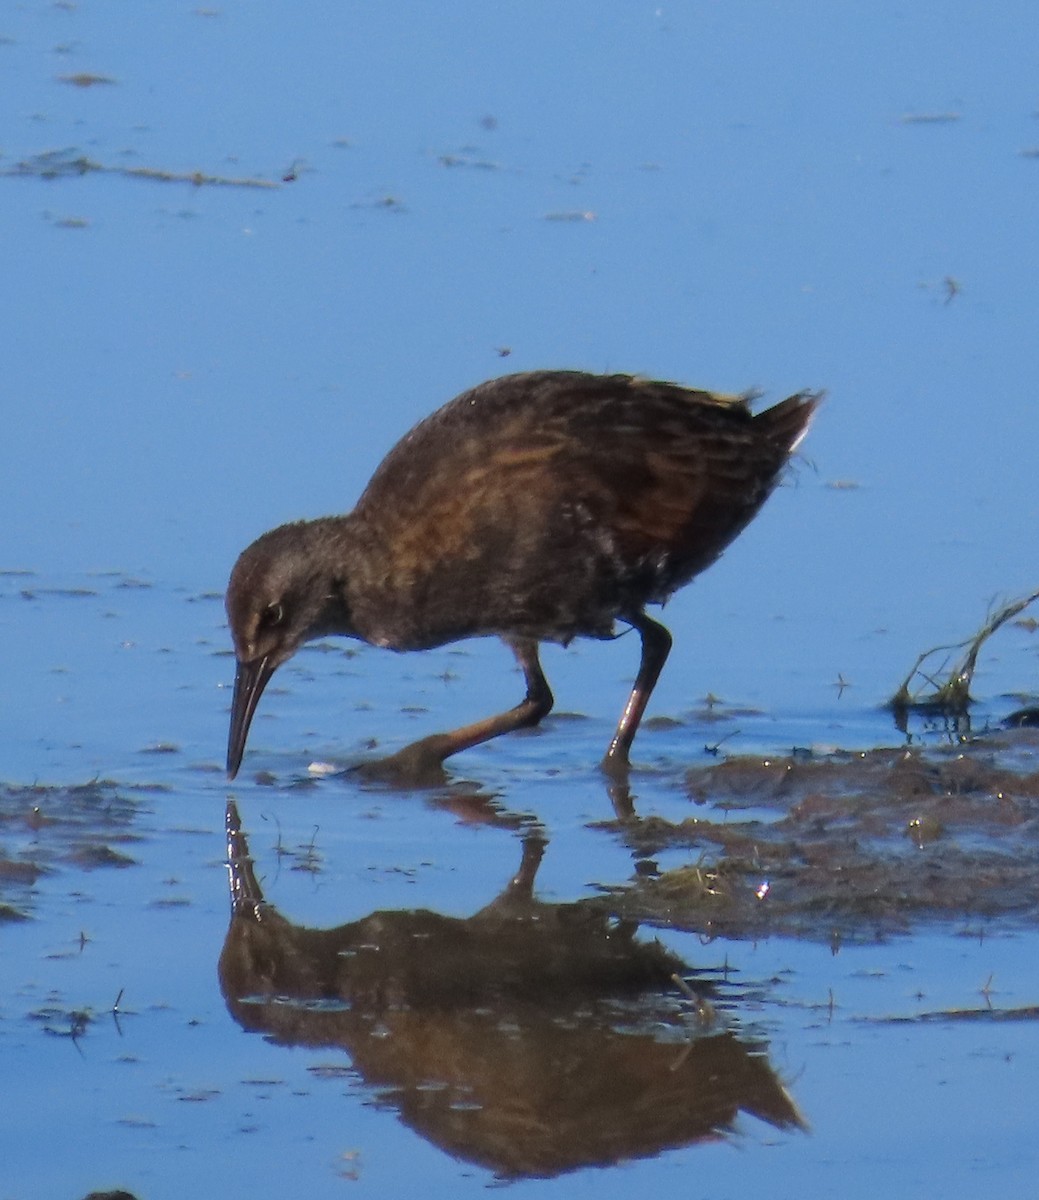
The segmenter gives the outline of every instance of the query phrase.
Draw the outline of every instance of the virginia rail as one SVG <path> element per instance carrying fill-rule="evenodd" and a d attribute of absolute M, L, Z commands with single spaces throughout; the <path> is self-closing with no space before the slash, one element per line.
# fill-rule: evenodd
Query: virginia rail
<path fill-rule="evenodd" d="M 352 513 L 278 526 L 243 551 L 232 572 L 225 602 L 237 659 L 227 758 L 230 779 L 239 769 L 256 704 L 274 671 L 310 639 L 341 633 L 395 651 L 421 650 L 476 636 L 497 635 L 512 648 L 526 679 L 526 697 L 513 709 L 446 733 L 428 736 L 385 761 L 417 776 L 454 754 L 504 733 L 537 724 L 552 709 L 553 697 L 538 660 L 539 641 L 569 642 L 577 636 L 610 639 L 618 620 L 638 630 L 643 648 L 637 678 L 602 765 L 622 775 L 639 722 L 670 649 L 671 635 L 643 611 L 647 603 L 661 603 L 713 562 L 750 521 L 772 491 L 789 456 L 804 436 L 819 396 L 802 392 L 755 416 L 743 400 L 624 375 L 603 376 L 571 371 L 537 371 L 493 379 L 457 397 L 413 428 L 381 463 Z"/>

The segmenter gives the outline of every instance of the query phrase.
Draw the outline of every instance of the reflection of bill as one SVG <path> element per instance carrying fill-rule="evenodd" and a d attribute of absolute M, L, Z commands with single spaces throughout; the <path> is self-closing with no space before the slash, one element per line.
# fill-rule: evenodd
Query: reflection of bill
<path fill-rule="evenodd" d="M 605 1165 L 723 1136 L 743 1110 L 779 1128 L 804 1126 L 796 1107 L 769 1065 L 763 1047 L 738 1040 L 733 1033 L 699 1030 L 671 979 L 686 967 L 655 942 L 638 942 L 634 924 L 616 923 L 596 900 L 548 905 L 533 899 L 532 887 L 544 845 L 528 840 L 518 875 L 498 898 L 472 917 L 458 920 L 427 911 L 382 911 L 334 929 L 320 930 L 293 925 L 265 902 L 254 874 L 235 805 L 227 811 L 232 917 L 219 965 L 220 982 L 230 1013 L 242 1027 L 288 1045 L 337 1046 L 346 1051 L 360 1079 L 422 1137 L 458 1158 L 482 1165 L 502 1177 L 549 1177 L 589 1165 Z"/>

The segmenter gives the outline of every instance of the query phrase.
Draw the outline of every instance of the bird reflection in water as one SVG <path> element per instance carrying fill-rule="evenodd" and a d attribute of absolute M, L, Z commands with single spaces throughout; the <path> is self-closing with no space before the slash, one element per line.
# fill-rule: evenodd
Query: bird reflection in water
<path fill-rule="evenodd" d="M 532 836 L 524 841 L 520 870 L 500 895 L 471 917 L 458 919 L 426 911 L 382 911 L 329 930 L 294 925 L 263 899 L 235 804 L 226 808 L 232 922 L 219 961 L 220 982 L 229 1011 L 238 1024 L 284 1045 L 338 1047 L 346 1052 L 359 1079 L 420 1136 L 459 1159 L 479 1164 L 502 1178 L 553 1177 L 589 1165 L 603 1166 L 726 1135 L 742 1111 L 779 1128 L 804 1128 L 802 1117 L 768 1062 L 763 1045 L 699 1026 L 674 978 L 689 975 L 686 966 L 657 942 L 638 942 L 634 923 L 618 923 L 594 898 L 561 905 L 536 901 L 532 888 L 545 843 Z"/>

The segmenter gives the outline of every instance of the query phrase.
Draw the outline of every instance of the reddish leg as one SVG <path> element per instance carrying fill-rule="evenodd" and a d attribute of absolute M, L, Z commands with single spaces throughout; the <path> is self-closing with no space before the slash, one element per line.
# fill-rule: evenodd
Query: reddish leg
<path fill-rule="evenodd" d="M 487 741 L 501 734 L 536 725 L 551 711 L 554 699 L 541 668 L 536 641 L 528 639 L 508 639 L 507 643 L 513 651 L 524 674 L 526 683 L 526 697 L 512 709 L 445 733 L 433 734 L 405 747 L 394 755 L 363 767 L 366 774 L 389 777 L 423 784 L 436 782 L 443 761 L 453 755 Z"/>
<path fill-rule="evenodd" d="M 669 653 L 672 643 L 671 635 L 663 626 L 641 613 L 624 619 L 641 634 L 642 652 L 640 667 L 631 693 L 602 764 L 603 769 L 613 775 L 623 775 L 629 767 L 629 751 L 651 694 Z"/>

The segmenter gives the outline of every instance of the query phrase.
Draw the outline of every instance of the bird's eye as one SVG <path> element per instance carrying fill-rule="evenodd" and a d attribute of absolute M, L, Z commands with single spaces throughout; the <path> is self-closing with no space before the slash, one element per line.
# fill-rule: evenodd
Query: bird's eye
<path fill-rule="evenodd" d="M 280 602 L 273 602 L 266 607 L 261 614 L 260 619 L 260 625 L 261 629 L 268 630 L 275 628 L 283 622 L 284 618 L 284 608 Z"/>

